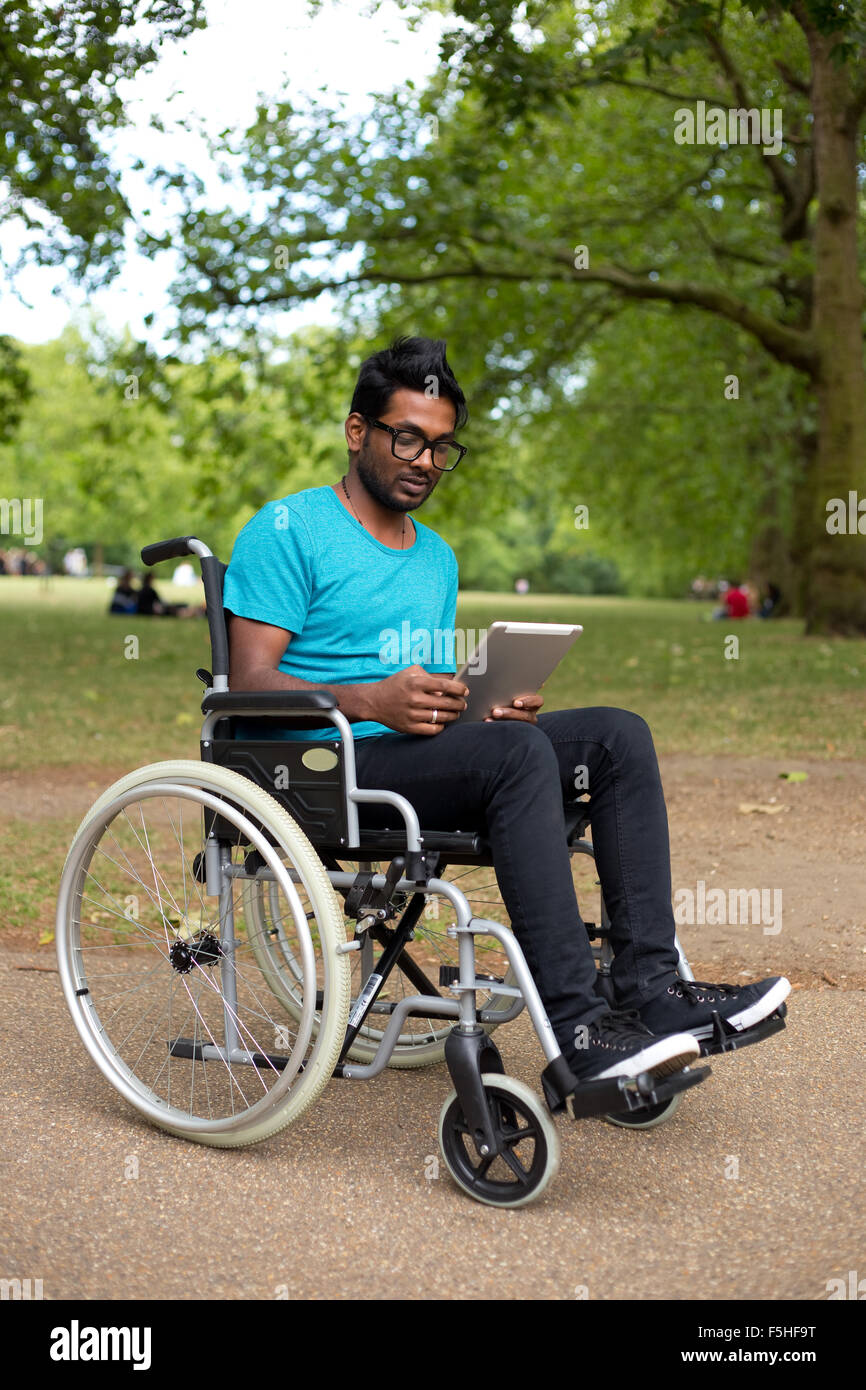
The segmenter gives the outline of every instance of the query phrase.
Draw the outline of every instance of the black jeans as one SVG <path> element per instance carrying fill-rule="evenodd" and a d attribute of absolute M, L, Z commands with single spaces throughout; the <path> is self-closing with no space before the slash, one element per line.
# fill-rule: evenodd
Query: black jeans
<path fill-rule="evenodd" d="M 489 839 L 502 898 L 562 1051 L 573 1049 L 575 1024 L 595 1020 L 608 1008 L 596 989 L 596 968 L 576 900 L 565 831 L 564 804 L 587 790 L 591 796 L 592 836 L 598 872 L 611 921 L 612 977 L 619 1008 L 637 1008 L 675 979 L 678 959 L 674 941 L 667 817 L 656 756 L 649 728 L 642 718 L 624 710 L 600 707 L 539 714 L 537 725 L 512 720 L 449 725 L 434 736 L 390 734 L 358 740 L 356 747 L 358 786 L 402 792 L 414 806 L 423 830 L 480 830 Z M 360 806 L 360 823 L 369 828 L 403 825 L 392 807 Z"/>

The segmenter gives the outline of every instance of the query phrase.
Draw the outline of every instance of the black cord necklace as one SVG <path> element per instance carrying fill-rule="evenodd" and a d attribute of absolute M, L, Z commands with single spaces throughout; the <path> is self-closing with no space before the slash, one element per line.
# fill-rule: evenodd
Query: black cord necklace
<path fill-rule="evenodd" d="M 344 474 L 341 480 L 344 492 L 356 518 L 365 529 L 369 530 L 363 522 L 354 507 L 346 485 L 346 478 Z M 405 513 L 403 519 L 401 535 L 401 549 L 403 549 L 405 544 Z"/>

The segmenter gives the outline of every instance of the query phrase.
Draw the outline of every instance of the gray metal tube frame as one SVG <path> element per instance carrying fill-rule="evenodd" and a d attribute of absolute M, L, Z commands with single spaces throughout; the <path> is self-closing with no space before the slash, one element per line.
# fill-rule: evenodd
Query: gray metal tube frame
<path fill-rule="evenodd" d="M 503 947 L 515 976 L 522 1000 L 528 1010 L 546 1060 L 550 1062 L 562 1055 L 519 943 L 511 930 L 492 920 L 472 916 L 469 904 L 461 890 L 445 880 L 430 878 L 424 886 L 423 892 L 445 897 L 455 910 L 457 921 L 448 931 L 458 938 L 459 958 L 459 979 L 452 988 L 460 995 L 456 1001 L 418 995 L 408 996 L 398 1003 L 383 1033 L 374 1061 L 365 1065 L 348 1064 L 343 1067 L 343 1076 L 352 1079 L 366 1079 L 375 1075 L 385 1067 L 411 1008 L 423 1009 L 428 1016 L 436 1015 L 455 1018 L 459 1028 L 468 1031 L 477 1027 L 475 993 L 479 986 L 488 987 L 475 979 L 474 935 L 489 935 L 498 940 Z M 335 887 L 351 887 L 355 879 L 354 874 L 328 871 L 329 879 Z M 400 879 L 394 886 L 396 891 L 409 892 L 420 891 L 413 880 Z M 376 874 L 371 885 L 378 888 L 386 884 L 385 874 Z"/>
<path fill-rule="evenodd" d="M 341 1075 L 349 1079 L 370 1079 L 385 1068 L 411 1011 L 416 1008 L 428 1017 L 452 1017 L 461 1029 L 471 1031 L 481 1022 L 503 1023 L 511 1020 L 527 1007 L 547 1062 L 561 1055 L 559 1047 L 518 941 L 509 929 L 491 920 L 472 916 L 469 904 L 461 890 L 444 880 L 430 878 L 420 890 L 416 881 L 401 878 L 392 886 L 395 892 L 435 894 L 447 898 L 457 914 L 457 921 L 448 933 L 458 937 L 459 979 L 451 988 L 459 995 L 457 1001 L 425 995 L 406 996 L 397 1003 L 382 1034 L 373 1062 L 366 1064 L 344 1064 Z M 503 1012 L 477 1011 L 475 997 L 478 988 L 489 990 L 488 981 L 476 981 L 474 939 L 475 934 L 493 936 L 503 946 L 518 983 L 517 988 L 502 987 L 501 994 L 514 994 L 516 1002 L 513 1008 Z M 337 888 L 351 888 L 357 876 L 349 872 L 326 870 L 330 882 Z M 224 873 L 230 877 L 248 878 L 243 866 L 226 866 Z M 275 877 L 270 870 L 260 868 L 253 876 L 256 880 L 272 881 Z M 370 885 L 380 889 L 386 885 L 385 874 L 374 874 Z M 290 878 L 294 872 L 287 868 Z"/>

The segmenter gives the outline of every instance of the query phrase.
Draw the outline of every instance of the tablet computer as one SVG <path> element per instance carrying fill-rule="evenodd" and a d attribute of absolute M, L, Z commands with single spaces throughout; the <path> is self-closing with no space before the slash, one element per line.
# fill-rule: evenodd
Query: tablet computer
<path fill-rule="evenodd" d="M 454 722 L 484 721 L 494 707 L 510 705 L 517 696 L 538 691 L 582 632 L 582 625 L 498 621 L 493 623 L 480 640 L 470 659 L 457 673 L 456 678 L 468 687 L 467 707 Z"/>

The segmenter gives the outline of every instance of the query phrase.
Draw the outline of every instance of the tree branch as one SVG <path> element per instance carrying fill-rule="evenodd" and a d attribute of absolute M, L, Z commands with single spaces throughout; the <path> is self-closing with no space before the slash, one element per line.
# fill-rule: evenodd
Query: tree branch
<path fill-rule="evenodd" d="M 572 90 L 576 87 L 587 86 L 615 85 L 631 89 L 647 91 L 676 102 L 681 105 L 694 105 L 700 100 L 706 101 L 707 106 L 713 104 L 713 99 L 702 95 L 672 92 L 655 84 L 624 78 L 602 73 L 597 77 L 589 77 L 569 85 L 568 90 Z"/>
<path fill-rule="evenodd" d="M 779 270 L 779 265 L 777 261 L 745 252 L 738 252 L 717 241 L 704 226 L 700 218 L 693 209 L 687 209 L 692 220 L 697 226 L 699 234 L 713 256 L 719 260 L 732 260 L 755 266 L 762 269 Z"/>
<path fill-rule="evenodd" d="M 602 265 L 593 269 L 573 270 L 575 280 L 591 283 L 605 283 L 628 298 L 665 301 L 671 304 L 701 308 L 737 325 L 754 337 L 779 361 L 792 366 L 812 377 L 818 371 L 818 352 L 809 333 L 791 328 L 755 311 L 739 298 L 717 287 L 696 282 L 652 280 L 636 276 L 616 268 Z"/>
<path fill-rule="evenodd" d="M 582 284 L 603 284 L 625 298 L 667 302 L 676 305 L 702 309 L 735 324 L 755 338 L 779 361 L 813 377 L 818 368 L 818 353 L 809 332 L 789 327 L 755 311 L 742 300 L 720 288 L 699 282 L 653 280 L 610 264 L 584 270 L 574 269 L 571 253 L 538 246 L 521 246 L 531 264 L 537 266 L 552 258 L 567 273 L 555 274 L 549 268 L 539 271 L 492 266 L 475 265 L 420 272 L 371 270 L 337 280 L 318 280 L 295 286 L 293 292 L 287 293 L 285 287 L 255 295 L 243 302 L 236 292 L 213 282 L 215 295 L 226 306 L 251 310 L 291 299 L 311 299 L 323 293 L 364 284 L 424 285 L 450 280 L 486 280 L 522 283 L 554 280 Z"/>
<path fill-rule="evenodd" d="M 811 94 L 811 87 L 808 80 L 800 77 L 790 69 L 788 65 L 780 59 L 774 59 L 774 65 L 790 89 L 799 93 L 809 98 Z"/>
<path fill-rule="evenodd" d="M 510 234 L 507 242 L 515 252 L 523 255 L 528 265 L 543 266 L 545 258 L 552 259 L 560 266 L 568 268 L 568 278 L 581 282 L 605 284 L 627 298 L 659 301 L 704 309 L 739 326 L 758 340 L 778 360 L 813 377 L 818 368 L 818 353 L 812 338 L 807 331 L 791 327 L 755 311 L 741 299 L 717 287 L 699 282 L 652 280 L 648 274 L 639 274 L 619 266 L 608 264 L 584 270 L 574 268 L 572 251 L 536 245 Z M 484 238 L 475 232 L 475 240 L 484 243 Z M 495 245 L 502 246 L 501 233 Z M 551 278 L 542 274 L 530 278 Z"/>
<path fill-rule="evenodd" d="M 741 108 L 755 109 L 747 91 L 745 82 L 734 61 L 722 42 L 721 35 L 712 26 L 704 25 L 703 32 L 707 46 L 715 57 L 731 84 Z M 761 155 L 771 178 L 783 199 L 788 215 L 795 202 L 794 192 L 784 163 L 779 155 Z"/>
<path fill-rule="evenodd" d="M 866 78 L 863 82 L 857 85 L 854 90 L 851 101 L 848 107 L 848 117 L 852 124 L 858 125 L 861 117 L 866 109 Z"/>

